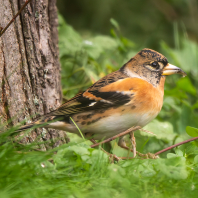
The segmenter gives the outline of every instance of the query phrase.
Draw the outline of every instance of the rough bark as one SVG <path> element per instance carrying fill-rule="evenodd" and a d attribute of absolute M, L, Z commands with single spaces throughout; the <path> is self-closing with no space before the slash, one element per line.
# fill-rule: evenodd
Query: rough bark
<path fill-rule="evenodd" d="M 21 14 L 3 35 L 0 39 L 0 118 L 2 123 L 5 123 L 9 121 L 9 125 L 14 125 L 26 119 L 26 122 L 30 122 L 40 115 L 45 114 L 59 106 L 61 102 L 60 68 L 58 54 L 58 34 L 57 29 L 58 21 L 57 17 L 56 0 L 41 0 L 43 1 L 32 0 L 26 7 Z M 25 0 L 0 0 L 0 26 L 4 28 L 25 2 Z M 54 141 L 52 147 L 59 145 L 61 142 L 65 142 L 65 133 L 60 131 L 41 129 L 37 129 L 23 139 L 23 143 L 33 142 L 37 137 L 41 141 L 52 139 L 52 140 L 59 139 Z"/>

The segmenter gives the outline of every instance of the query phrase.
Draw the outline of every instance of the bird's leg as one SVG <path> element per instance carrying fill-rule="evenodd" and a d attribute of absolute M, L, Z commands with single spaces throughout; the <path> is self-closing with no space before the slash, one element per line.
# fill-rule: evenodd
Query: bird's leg
<path fill-rule="evenodd" d="M 137 156 L 136 155 L 136 143 L 134 133 L 134 131 L 133 131 L 131 132 L 130 133 L 130 140 L 132 145 L 133 153 L 133 157 Z"/>
<path fill-rule="evenodd" d="M 132 149 L 127 146 L 126 147 L 126 143 L 124 139 L 124 135 L 123 137 L 120 137 L 118 142 L 118 146 L 119 146 L 124 149 L 128 151 L 134 152 L 133 153 L 134 157 L 135 157 L 137 153 L 138 156 L 145 155 L 143 154 L 142 154 L 137 151 L 136 150 L 136 146 L 135 149 L 135 154 L 133 149 L 135 148 Z"/>
<path fill-rule="evenodd" d="M 126 144 L 124 140 L 124 135 L 129 134 L 127 133 L 135 132 L 133 131 L 138 130 L 142 128 L 138 126 L 134 127 L 132 127 L 125 131 L 117 135 L 107 139 L 101 142 L 97 143 L 96 142 L 95 140 L 91 142 L 95 143 L 92 146 L 91 144 L 91 148 L 93 148 L 100 145 L 101 144 L 112 141 L 113 140 L 119 137 L 119 139 L 118 146 L 119 146 L 124 149 L 125 149 L 134 153 L 132 149 L 126 146 Z M 152 154 L 151 153 L 145 154 L 139 153 L 141 152 L 136 151 L 135 153 L 139 156 L 145 158 L 149 158 L 153 159 L 158 158 L 156 155 L 156 157 Z M 130 158 L 123 157 L 119 157 L 116 156 L 115 159 L 118 160 L 119 159 L 128 159 Z M 111 154 L 107 152 L 103 149 L 102 149 L 104 152 L 111 156 L 113 154 Z M 133 147 L 137 148 L 135 146 Z M 145 132 L 147 132 L 146 130 Z M 134 142 L 135 143 L 135 139 Z M 137 144 L 133 144 L 135 145 Z M 117 157 L 118 158 L 117 159 L 116 158 Z"/>
<path fill-rule="evenodd" d="M 127 146 L 124 139 L 124 136 L 120 137 L 119 139 L 118 146 L 119 146 L 124 149 L 128 151 L 134 152 L 133 153 L 133 155 L 135 158 L 136 154 L 140 157 L 146 159 L 155 159 L 160 157 L 154 155 L 154 154 L 151 153 L 143 154 L 137 151 L 136 150 L 136 143 L 134 135 L 134 131 L 133 131 L 131 132 L 130 133 L 130 138 L 132 145 L 133 148 L 132 149 Z"/>
<path fill-rule="evenodd" d="M 149 152 L 150 153 L 143 154 L 139 152 L 136 152 L 136 148 L 136 143 L 134 135 L 134 131 L 133 131 L 131 132 L 130 133 L 130 138 L 133 148 L 133 153 L 135 158 L 136 153 L 137 153 L 138 156 L 146 159 L 156 159 L 160 157 L 154 154 Z M 156 136 L 155 134 L 147 130 L 141 128 L 140 130 L 142 131 Z"/>
<path fill-rule="evenodd" d="M 159 156 L 149 152 L 150 153 L 145 154 L 141 154 L 141 153 L 138 154 L 139 156 L 144 158 L 147 159 L 155 159 L 159 158 Z M 147 130 L 141 128 L 140 130 L 142 131 L 153 135 L 156 136 L 154 133 Z"/>
<path fill-rule="evenodd" d="M 122 148 L 130 151 L 133 152 L 133 149 L 130 149 L 126 144 L 125 139 L 124 141 L 124 136 L 123 136 L 119 138 L 118 145 L 119 146 Z"/>
<path fill-rule="evenodd" d="M 101 142 L 91 145 L 91 148 L 98 146 L 101 144 L 112 141 L 113 140 L 119 137 L 120 137 L 120 138 L 129 133 L 133 131 L 135 131 L 141 129 L 141 127 L 137 126 L 136 127 L 132 127 L 121 133 L 112 137 L 102 141 L 103 142 Z"/>
<path fill-rule="evenodd" d="M 117 155 L 111 154 L 106 151 L 101 147 L 101 150 L 107 154 L 108 155 L 109 155 L 111 162 L 112 160 L 111 161 L 112 157 L 114 159 L 117 161 L 119 161 L 121 158 L 122 160 L 122 158 L 115 156 Z M 95 144 L 97 143 L 94 139 L 90 139 L 91 142 Z"/>

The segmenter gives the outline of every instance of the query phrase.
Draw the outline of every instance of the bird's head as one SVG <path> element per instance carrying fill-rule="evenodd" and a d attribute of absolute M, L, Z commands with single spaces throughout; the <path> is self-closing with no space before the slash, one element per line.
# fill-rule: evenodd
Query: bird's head
<path fill-rule="evenodd" d="M 155 51 L 151 49 L 145 48 L 139 52 L 128 62 L 121 68 L 128 76 L 133 77 L 139 77 L 144 79 L 151 83 L 155 86 L 160 82 L 161 77 L 178 73 L 186 77 L 186 73 L 178 67 L 175 66 L 169 63 L 166 57 L 158 52 Z"/>

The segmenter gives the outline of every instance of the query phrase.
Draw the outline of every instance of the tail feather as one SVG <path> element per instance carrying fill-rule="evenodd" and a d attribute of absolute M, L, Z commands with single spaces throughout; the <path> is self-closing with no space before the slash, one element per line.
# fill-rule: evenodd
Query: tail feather
<path fill-rule="evenodd" d="M 32 128 L 33 129 L 41 127 L 48 128 L 50 123 L 52 123 L 63 119 L 65 117 L 59 116 L 52 116 L 48 114 L 49 115 L 45 115 L 41 117 L 36 121 L 33 122 L 20 127 L 21 128 L 14 127 L 14 128 L 10 128 L 10 134 L 11 136 L 21 132 L 28 129 Z M 5 134 L 3 133 L 7 133 L 7 129 L 6 131 L 0 131 L 0 135 Z M 12 130 L 15 128 L 16 130 Z M 52 126 L 51 128 L 53 128 Z"/>
<path fill-rule="evenodd" d="M 32 127 L 36 128 L 38 127 L 34 124 L 36 123 L 30 123 L 32 124 L 28 124 L 21 127 L 20 128 L 14 127 L 4 131 L 0 131 L 0 135 L 2 135 L 8 132 L 9 132 L 9 134 L 10 136 L 15 135 L 18 133 L 19 133 L 27 129 L 33 128 Z M 17 128 L 16 130 L 14 129 Z"/>
<path fill-rule="evenodd" d="M 33 123 L 25 125 L 14 131 L 14 133 L 18 133 L 24 131 L 24 130 L 32 128 L 34 126 L 36 126 L 35 123 Z"/>
<path fill-rule="evenodd" d="M 46 127 L 47 127 L 47 125 L 51 122 L 53 122 L 58 120 L 61 118 L 57 119 L 57 117 L 53 116 L 44 116 L 42 117 L 38 120 L 32 123 L 25 125 L 14 131 L 14 133 L 18 133 L 23 131 L 27 129 L 33 128 Z"/>
<path fill-rule="evenodd" d="M 49 124 L 45 122 L 42 121 L 44 120 L 38 120 L 38 121 L 25 125 L 14 131 L 14 133 L 22 132 L 23 131 L 27 129 L 33 128 L 33 129 L 41 127 L 44 127 Z"/>

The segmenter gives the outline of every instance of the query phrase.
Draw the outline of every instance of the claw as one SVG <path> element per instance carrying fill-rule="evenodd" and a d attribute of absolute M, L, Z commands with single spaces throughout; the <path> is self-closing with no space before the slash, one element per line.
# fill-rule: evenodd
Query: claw
<path fill-rule="evenodd" d="M 159 156 L 152 153 L 143 154 L 138 152 L 138 154 L 137 152 L 138 156 L 143 157 L 145 159 L 158 159 L 159 157 Z"/>

